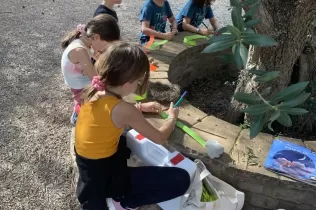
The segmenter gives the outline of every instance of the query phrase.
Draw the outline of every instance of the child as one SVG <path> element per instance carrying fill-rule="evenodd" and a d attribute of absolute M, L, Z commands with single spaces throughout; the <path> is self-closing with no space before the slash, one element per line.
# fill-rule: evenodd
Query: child
<path fill-rule="evenodd" d="M 94 16 L 96 16 L 100 14 L 108 14 L 112 16 L 118 21 L 117 13 L 115 12 L 113 8 L 115 4 L 120 4 L 121 2 L 121 0 L 103 0 L 101 4 L 102 5 L 99 5 L 94 14 Z M 156 64 L 156 62 L 154 62 L 154 58 L 153 58 L 150 56 L 148 56 L 149 61 L 153 64 Z M 91 60 L 93 64 L 95 64 L 96 60 L 92 58 Z M 139 45 L 139 43 L 134 43 L 135 45 Z M 147 51 L 145 50 L 147 49 L 143 48 L 144 51 Z"/>
<path fill-rule="evenodd" d="M 119 210 L 136 208 L 140 206 L 157 203 L 175 198 L 184 194 L 190 185 L 190 176 L 185 170 L 174 167 L 127 167 L 127 161 L 130 151 L 126 146 L 126 139 L 121 136 L 125 125 L 132 127 L 144 136 L 159 144 L 167 140 L 174 128 L 179 109 L 170 104 L 169 113 L 169 118 L 158 130 L 147 121 L 136 107 L 123 101 L 122 97 L 131 94 L 137 89 L 137 94 L 143 94 L 147 85 L 149 77 L 149 62 L 144 52 L 137 46 L 123 42 L 112 43 L 95 63 L 98 76 L 93 77 L 92 85 L 85 89 L 82 96 L 84 101 L 81 108 L 75 130 L 75 143 L 76 161 L 79 171 L 79 177 L 77 187 L 77 197 L 83 209 L 88 210 L 106 210 L 107 206 Z M 106 91 L 103 95 L 98 93 Z"/>
<path fill-rule="evenodd" d="M 216 31 L 220 28 L 216 18 L 215 18 L 211 7 L 210 5 L 214 2 L 211 0 L 188 0 L 184 6 L 180 11 L 176 17 L 178 25 L 178 31 L 187 31 L 200 34 L 205 36 L 209 36 L 212 32 L 212 30 L 207 28 L 199 28 L 200 24 L 202 23 L 204 19 L 209 19 L 210 22 L 215 32 Z"/>
<path fill-rule="evenodd" d="M 71 119 L 72 124 L 75 124 L 77 113 L 81 103 L 80 98 L 80 94 L 82 89 L 91 83 L 92 78 L 97 75 L 91 60 L 92 54 L 97 55 L 98 53 L 102 53 L 107 44 L 110 42 L 116 41 L 120 39 L 120 30 L 116 20 L 109 15 L 98 15 L 91 20 L 87 25 L 78 25 L 76 30 L 70 32 L 66 35 L 61 44 L 64 51 L 62 56 L 61 67 L 65 82 L 72 90 L 75 106 Z M 94 53 L 90 52 L 94 49 Z"/>
<path fill-rule="evenodd" d="M 118 21 L 117 13 L 115 12 L 113 8 L 115 4 L 120 4 L 121 2 L 121 0 L 103 0 L 102 2 L 97 8 L 94 14 L 94 17 L 100 14 L 107 14 L 112 16 Z"/>
<path fill-rule="evenodd" d="M 141 30 L 142 32 L 140 38 L 140 42 L 143 46 L 143 44 L 149 41 L 151 35 L 162 39 L 171 40 L 177 32 L 177 23 L 175 17 L 174 17 L 168 1 L 166 0 L 146 0 L 143 5 L 141 11 L 140 20 L 142 25 Z M 168 18 L 172 28 L 172 32 L 165 32 L 166 22 Z"/>

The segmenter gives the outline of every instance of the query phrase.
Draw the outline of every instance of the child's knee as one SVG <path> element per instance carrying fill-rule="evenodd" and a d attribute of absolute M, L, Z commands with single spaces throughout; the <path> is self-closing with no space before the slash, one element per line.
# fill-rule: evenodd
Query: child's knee
<path fill-rule="evenodd" d="M 191 183 L 191 179 L 189 174 L 186 170 L 182 169 L 179 168 L 179 169 L 178 173 L 176 177 L 177 177 L 178 185 L 180 185 L 176 188 L 178 188 L 178 193 L 181 195 L 185 194 L 189 187 Z"/>

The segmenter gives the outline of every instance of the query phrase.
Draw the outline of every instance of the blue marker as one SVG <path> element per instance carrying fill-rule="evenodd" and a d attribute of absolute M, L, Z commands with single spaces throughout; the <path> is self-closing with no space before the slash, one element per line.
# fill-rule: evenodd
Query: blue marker
<path fill-rule="evenodd" d="M 181 96 L 179 100 L 178 100 L 174 106 L 174 108 L 178 107 L 183 100 L 183 99 L 187 93 L 187 91 L 185 91 Z"/>

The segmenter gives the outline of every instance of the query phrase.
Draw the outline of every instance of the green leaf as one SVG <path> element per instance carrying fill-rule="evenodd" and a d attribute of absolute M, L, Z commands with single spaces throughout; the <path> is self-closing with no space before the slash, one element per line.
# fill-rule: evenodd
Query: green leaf
<path fill-rule="evenodd" d="M 244 103 L 250 105 L 256 104 L 261 101 L 261 98 L 258 96 L 246 93 L 240 92 L 238 92 L 234 94 L 234 98 L 238 101 L 242 103 Z"/>
<path fill-rule="evenodd" d="M 209 44 L 215 43 L 220 41 L 224 41 L 228 42 L 236 40 L 235 39 L 235 37 L 233 35 L 229 34 L 221 34 L 223 35 L 216 36 L 212 36 L 210 40 L 209 39 Z"/>
<path fill-rule="evenodd" d="M 278 77 L 280 72 L 278 71 L 269 71 L 271 72 L 267 72 L 263 74 L 262 75 L 255 78 L 255 81 L 262 82 L 267 82 L 272 80 Z"/>
<path fill-rule="evenodd" d="M 240 42 L 238 42 L 233 46 L 232 51 L 234 55 L 235 60 L 237 68 L 240 69 L 244 68 L 243 67 L 243 63 L 242 59 L 240 55 Z"/>
<path fill-rule="evenodd" d="M 282 108 L 281 111 L 285 112 L 290 115 L 302 115 L 308 113 L 308 110 L 301 108 Z"/>
<path fill-rule="evenodd" d="M 254 19 L 247 21 L 244 26 L 247 28 L 250 28 L 260 23 L 262 21 L 259 19 Z"/>
<path fill-rule="evenodd" d="M 291 99 L 299 94 L 306 88 L 309 83 L 308 80 L 307 82 L 303 82 L 297 83 L 286 88 L 277 93 L 272 99 L 271 101 L 272 103 L 276 103 L 282 100 L 287 100 Z"/>
<path fill-rule="evenodd" d="M 220 51 L 224 50 L 233 46 L 236 42 L 235 39 L 234 41 L 228 42 L 224 41 L 220 41 L 215 43 L 213 43 L 206 47 L 202 52 L 203 53 L 208 53 Z"/>
<path fill-rule="evenodd" d="M 227 28 L 231 34 L 237 38 L 239 41 L 241 34 L 241 33 L 239 29 L 234 26 L 228 25 L 227 24 Z"/>
<path fill-rule="evenodd" d="M 261 93 L 262 96 L 266 96 L 270 94 L 271 92 L 271 87 L 268 87 L 264 89 Z"/>
<path fill-rule="evenodd" d="M 300 94 L 301 95 L 296 96 L 291 100 L 282 102 L 278 107 L 281 108 L 289 108 L 297 106 L 303 103 L 308 99 L 311 94 L 312 93 L 308 93 L 304 92 Z"/>
<path fill-rule="evenodd" d="M 273 112 L 269 120 L 268 127 L 270 130 L 274 132 L 274 129 L 272 128 L 272 124 L 277 118 L 278 120 L 278 116 L 279 117 L 281 113 L 280 110 L 276 110 L 278 111 Z"/>
<path fill-rule="evenodd" d="M 219 29 L 218 32 L 218 33 L 222 34 L 228 31 L 227 27 L 223 27 Z"/>
<path fill-rule="evenodd" d="M 249 114 L 254 116 L 262 114 L 270 110 L 271 107 L 269 105 L 265 104 L 255 104 L 257 105 L 252 105 L 243 110 L 243 112 L 249 113 Z"/>
<path fill-rule="evenodd" d="M 244 22 L 242 16 L 242 8 L 240 7 L 234 7 L 231 13 L 232 21 L 234 26 L 239 29 L 240 32 L 244 31 Z"/>
<path fill-rule="evenodd" d="M 242 6 L 249 6 L 260 2 L 260 0 L 247 0 L 243 2 L 242 1 Z"/>
<path fill-rule="evenodd" d="M 251 123 L 250 130 L 250 139 L 252 139 L 258 135 L 263 128 L 264 123 L 265 121 L 266 113 L 264 113 L 257 117 L 256 118 L 252 124 Z"/>
<path fill-rule="evenodd" d="M 254 30 L 250 28 L 248 28 L 242 33 L 244 34 L 248 34 L 248 33 L 252 34 L 256 34 Z"/>
<path fill-rule="evenodd" d="M 248 60 L 248 50 L 241 42 L 240 44 L 240 54 L 243 64 L 243 68 L 245 68 Z"/>
<path fill-rule="evenodd" d="M 217 57 L 224 63 L 235 64 L 236 62 L 234 56 L 235 55 L 218 55 L 220 56 L 215 56 Z"/>
<path fill-rule="evenodd" d="M 260 34 L 247 33 L 243 33 L 242 40 L 243 38 L 243 41 L 251 45 L 253 45 L 263 47 L 273 46 L 277 44 L 277 43 L 272 37 Z"/>
<path fill-rule="evenodd" d="M 230 0 L 230 5 L 233 6 L 237 7 L 241 7 L 241 3 L 240 0 Z"/>
<path fill-rule="evenodd" d="M 249 70 L 247 71 L 258 76 L 261 76 L 265 74 L 266 72 L 267 74 L 267 71 L 261 70 Z"/>
<path fill-rule="evenodd" d="M 288 127 L 292 126 L 292 121 L 289 115 L 285 112 L 280 112 L 280 115 L 277 119 L 277 121 L 281 124 L 286 127 Z"/>
<path fill-rule="evenodd" d="M 257 3 L 252 5 L 248 11 L 246 12 L 245 13 L 243 17 L 252 16 L 255 14 L 260 6 L 260 2 Z"/>

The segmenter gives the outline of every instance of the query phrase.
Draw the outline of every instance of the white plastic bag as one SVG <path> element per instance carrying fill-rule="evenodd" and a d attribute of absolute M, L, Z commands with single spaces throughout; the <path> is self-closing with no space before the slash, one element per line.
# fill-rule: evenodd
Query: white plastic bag
<path fill-rule="evenodd" d="M 190 187 L 182 198 L 181 202 L 181 206 L 182 206 L 181 210 L 241 210 L 244 204 L 244 193 L 237 190 L 230 185 L 219 179 L 211 174 L 206 168 L 202 161 L 198 159 L 194 161 L 197 165 L 198 170 L 196 172 L 195 177 Z M 213 193 L 217 199 L 213 201 L 209 202 L 201 202 L 202 189 L 202 185 L 203 181 Z"/>

